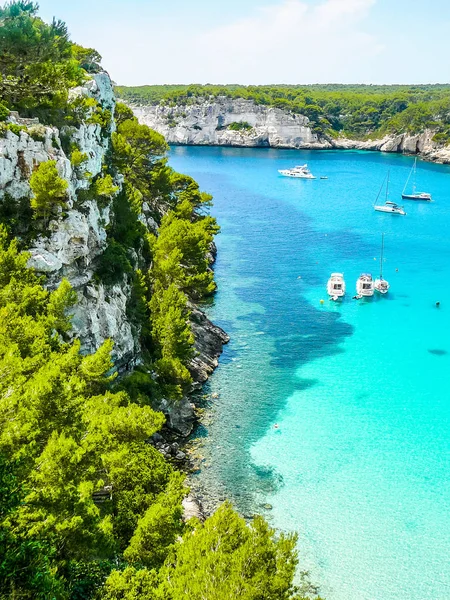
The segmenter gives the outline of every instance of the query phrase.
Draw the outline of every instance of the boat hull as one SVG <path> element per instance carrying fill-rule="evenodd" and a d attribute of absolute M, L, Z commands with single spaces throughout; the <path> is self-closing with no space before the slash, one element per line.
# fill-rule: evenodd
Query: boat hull
<path fill-rule="evenodd" d="M 330 299 L 335 300 L 341 299 L 345 296 L 346 287 L 344 279 L 342 273 L 332 273 L 330 278 L 327 283 L 327 292 L 330 297 Z"/>
<path fill-rule="evenodd" d="M 312 175 L 306 175 L 298 173 L 299 174 L 291 173 L 281 170 L 279 170 L 280 175 L 287 177 L 295 178 L 308 179 L 316 179 L 316 177 Z"/>
<path fill-rule="evenodd" d="M 378 293 L 379 293 L 383 295 L 387 293 L 389 289 L 389 283 L 385 280 L 381 280 L 377 279 L 374 283 L 374 290 Z"/>
<path fill-rule="evenodd" d="M 364 274 L 356 281 L 356 291 L 358 297 L 370 297 L 374 295 L 374 282 L 371 276 L 372 275 Z"/>
<path fill-rule="evenodd" d="M 408 200 L 417 201 L 431 202 L 431 195 L 427 194 L 402 194 L 402 199 Z"/>
<path fill-rule="evenodd" d="M 357 295 L 361 297 L 372 297 L 374 294 L 374 289 L 372 288 L 371 290 L 363 289 L 365 290 L 360 289 L 359 290 L 357 286 L 356 292 L 357 290 Z"/>
<path fill-rule="evenodd" d="M 332 288 L 328 287 L 327 294 L 332 298 L 336 298 L 341 299 L 343 298 L 345 294 L 345 290 L 333 290 Z"/>
<path fill-rule="evenodd" d="M 374 210 L 378 212 L 380 212 L 397 215 L 404 216 L 406 215 L 406 212 L 402 209 L 397 209 L 392 207 L 386 206 L 374 206 Z"/>

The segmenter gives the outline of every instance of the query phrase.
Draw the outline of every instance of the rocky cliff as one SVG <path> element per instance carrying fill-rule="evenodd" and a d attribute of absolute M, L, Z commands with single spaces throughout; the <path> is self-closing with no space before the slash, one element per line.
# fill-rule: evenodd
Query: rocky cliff
<path fill-rule="evenodd" d="M 25 128 L 6 129 L 0 139 L 0 203 L 9 201 L 29 203 L 31 192 L 29 178 L 40 163 L 54 159 L 59 175 L 68 182 L 67 208 L 50 222 L 46 234 L 37 237 L 27 249 L 30 254 L 29 265 L 46 276 L 46 285 L 52 290 L 66 277 L 77 293 L 78 300 L 73 310 L 72 335 L 80 339 L 83 352 L 92 353 L 108 338 L 114 341 L 113 359 L 119 370 L 129 370 L 140 362 L 139 332 L 134 330 L 127 313 L 131 290 L 124 277 L 123 282 L 107 286 L 96 277 L 96 262 L 106 248 L 111 214 L 110 205 L 104 206 L 93 199 L 78 200 L 79 192 L 88 189 L 92 180 L 101 173 L 111 144 L 111 135 L 115 128 L 114 118 L 106 129 L 97 124 L 84 122 L 77 127 L 64 127 L 60 129 L 39 124 L 38 119 L 21 119 L 17 113 L 10 113 L 9 122 Z M 229 337 L 219 328 L 214 326 L 201 311 L 192 306 L 193 328 L 197 353 L 192 362 L 191 372 L 195 382 L 203 382 L 217 364 L 217 359 Z M 84 85 L 71 91 L 72 99 L 83 97 L 94 98 L 102 108 L 114 112 L 115 98 L 111 81 L 107 73 L 103 72 L 95 75 Z M 167 415 L 169 424 L 180 433 L 189 434 L 196 416 L 189 399 L 185 398 L 175 406 L 163 401 L 160 407 Z M 75 147 L 87 157 L 83 165 L 74 167 L 64 149 L 68 146 Z M 157 224 L 147 212 L 145 202 L 140 219 L 150 231 L 157 232 Z M 119 174 L 114 183 L 121 190 L 122 180 Z"/>
<path fill-rule="evenodd" d="M 139 121 L 162 133 L 170 144 L 209 145 L 264 147 L 312 148 L 321 144 L 318 136 L 312 132 L 307 117 L 287 113 L 280 109 L 256 104 L 251 100 L 219 98 L 215 101 L 177 107 L 158 106 L 132 106 L 133 110 Z M 233 122 L 244 122 L 250 125 L 251 129 L 236 132 L 227 128 Z"/>
<path fill-rule="evenodd" d="M 29 250 L 31 255 L 30 266 L 47 275 L 48 287 L 54 287 L 66 276 L 78 294 L 79 301 L 74 310 L 73 325 L 73 334 L 80 338 L 84 352 L 93 352 L 106 339 L 111 337 L 115 341 L 114 357 L 120 366 L 136 359 L 139 349 L 126 316 L 127 289 L 119 285 L 106 289 L 102 283 L 94 281 L 94 261 L 105 249 L 107 236 L 106 229 L 109 222 L 109 206 L 101 210 L 95 200 L 89 200 L 83 203 L 83 209 L 76 208 L 77 191 L 88 188 L 89 181 L 84 174 L 88 172 L 94 177 L 100 173 L 109 145 L 110 134 L 114 126 L 113 120 L 109 130 L 103 133 L 99 124 L 83 124 L 76 128 L 58 128 L 34 124 L 18 135 L 8 130 L 5 137 L 0 139 L 0 201 L 8 195 L 18 201 L 31 195 L 29 177 L 39 163 L 55 159 L 59 175 L 68 182 L 68 197 L 66 214 L 50 222 L 50 236 L 37 238 Z M 94 98 L 105 109 L 114 111 L 115 97 L 109 76 L 105 73 L 98 73 L 85 86 L 72 90 L 72 98 L 83 96 Z M 73 168 L 62 146 L 61 139 L 65 135 L 88 157 L 82 170 Z M 23 121 L 13 114 L 11 121 L 22 125 Z"/>
<path fill-rule="evenodd" d="M 248 147 L 266 147 L 300 149 L 349 149 L 372 150 L 418 154 L 429 160 L 446 163 L 450 163 L 450 146 L 444 146 L 431 140 L 435 132 L 428 130 L 416 135 L 403 134 L 386 136 L 381 139 L 360 141 L 343 138 L 331 138 L 318 135 L 312 130 L 309 118 L 273 107 L 255 104 L 253 100 L 231 99 L 225 97 L 186 106 L 147 105 L 149 106 L 133 105 L 132 108 L 139 121 L 162 133 L 170 144 L 179 145 L 210 145 Z M 251 128 L 238 130 L 228 128 L 231 123 L 247 123 Z"/>

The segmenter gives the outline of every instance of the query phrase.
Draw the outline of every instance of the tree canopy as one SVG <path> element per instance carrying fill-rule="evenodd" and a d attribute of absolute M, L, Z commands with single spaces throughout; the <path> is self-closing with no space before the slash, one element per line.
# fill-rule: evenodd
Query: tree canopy
<path fill-rule="evenodd" d="M 184 106 L 219 97 L 250 99 L 258 104 L 273 106 L 297 114 L 305 115 L 310 119 L 314 131 L 323 135 L 335 136 L 341 134 L 356 138 L 379 136 L 387 132 L 404 132 L 417 133 L 428 127 L 435 129 L 442 142 L 450 138 L 449 96 L 450 85 L 331 85 L 273 85 L 251 86 L 227 85 L 200 85 L 146 86 L 134 87 L 118 86 L 116 90 L 118 95 L 128 102 L 140 104 L 162 104 L 174 110 L 170 113 L 170 123 L 176 124 Z M 230 124 L 230 129 L 245 128 L 245 124 Z"/>
<path fill-rule="evenodd" d="M 39 110 L 61 108 L 66 104 L 70 88 L 80 84 L 84 79 L 87 72 L 95 72 L 101 59 L 100 55 L 93 49 L 85 49 L 71 42 L 66 24 L 62 21 L 55 19 L 48 25 L 38 15 L 38 4 L 27 0 L 18 0 L 6 4 L 0 10 L 0 101 L 6 104 L 9 108 L 25 112 L 39 108 Z"/>

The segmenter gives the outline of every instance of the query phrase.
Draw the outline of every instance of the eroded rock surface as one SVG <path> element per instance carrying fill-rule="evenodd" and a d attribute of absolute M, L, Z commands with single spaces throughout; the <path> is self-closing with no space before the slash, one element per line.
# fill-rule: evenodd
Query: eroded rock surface
<path fill-rule="evenodd" d="M 304 116 L 288 112 L 278 108 L 255 104 L 253 100 L 222 98 L 202 101 L 188 106 L 138 105 L 130 105 L 139 120 L 164 135 L 170 144 L 179 145 L 207 145 L 249 147 L 266 147 L 300 149 L 354 149 L 417 154 L 428 160 L 450 164 L 450 146 L 444 146 L 433 141 L 434 131 L 427 130 L 420 134 L 412 135 L 406 133 L 398 135 L 388 135 L 380 139 L 361 141 L 344 138 L 330 138 L 318 135 L 312 130 L 309 119 Z M 245 123 L 251 125 L 250 129 L 235 131 L 228 128 L 231 123 Z"/>

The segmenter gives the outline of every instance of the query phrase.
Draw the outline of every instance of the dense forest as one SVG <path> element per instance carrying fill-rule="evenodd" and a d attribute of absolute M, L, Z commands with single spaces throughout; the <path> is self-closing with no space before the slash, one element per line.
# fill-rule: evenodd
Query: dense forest
<path fill-rule="evenodd" d="M 263 86 L 215 85 L 160 85 L 133 87 L 117 86 L 116 92 L 125 102 L 140 104 L 162 104 L 170 106 L 183 106 L 219 97 L 251 99 L 257 104 L 276 107 L 293 113 L 305 115 L 309 118 L 316 133 L 331 137 L 344 136 L 356 139 L 362 139 L 392 133 L 419 133 L 428 128 L 435 130 L 435 141 L 445 143 L 450 140 L 450 85 L 392 85 L 388 86 L 372 85 L 267 85 Z"/>
<path fill-rule="evenodd" d="M 260 516 L 246 523 L 227 502 L 203 523 L 196 519 L 182 520 L 182 500 L 188 492 L 183 475 L 148 442 L 163 425 L 165 417 L 153 409 L 155 399 L 163 397 L 177 401 L 192 385 L 187 363 L 194 352 L 188 307 L 214 292 L 215 285 L 207 254 L 219 226 L 207 212 L 211 199 L 192 178 L 175 172 L 167 163 L 167 146 L 161 135 L 138 123 L 128 107 L 118 102 L 114 114 L 89 97 L 71 99 L 70 90 L 101 70 L 98 52 L 71 43 L 65 23 L 55 20 L 48 25 L 39 18 L 37 4 L 25 0 L 9 3 L 0 9 L 0 137 L 18 136 L 24 131 L 40 140 L 40 131 L 8 120 L 11 109 L 55 126 L 89 124 L 99 128 L 108 150 L 100 175 L 83 174 L 90 185 L 77 193 L 76 208 L 81 211 L 88 200 L 112 209 L 106 248 L 97 261 L 96 277 L 104 286 L 127 283 L 131 290 L 127 310 L 142 344 L 142 365 L 126 377 L 118 377 L 111 359 L 112 341 L 107 341 L 93 354 L 82 353 L 79 340 L 71 338 L 71 309 L 77 302 L 77 295 L 66 278 L 49 290 L 45 279 L 28 266 L 30 240 L 49 235 L 49 229 L 65 221 L 68 182 L 60 176 L 53 159 L 39 163 L 28 177 L 30 194 L 18 202 L 4 194 L 0 196 L 0 599 L 13 599 L 198 600 L 288 600 L 302 596 L 293 583 L 297 559 L 295 535 L 276 534 Z M 68 135 L 60 140 L 73 168 L 81 170 L 87 158 Z M 141 219 L 144 202 L 150 209 L 158 226 L 157 234 L 149 232 Z"/>

